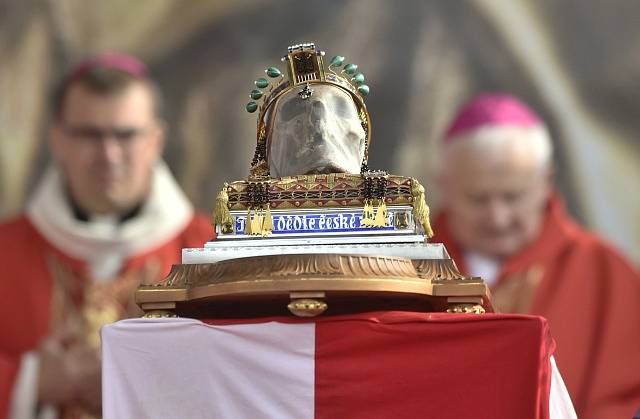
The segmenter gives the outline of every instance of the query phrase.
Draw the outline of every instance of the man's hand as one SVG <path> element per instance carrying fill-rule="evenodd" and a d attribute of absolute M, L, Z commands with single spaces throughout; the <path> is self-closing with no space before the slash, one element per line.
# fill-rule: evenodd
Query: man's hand
<path fill-rule="evenodd" d="M 69 327 L 49 337 L 42 345 L 39 351 L 40 361 L 38 391 L 38 402 L 59 406 L 63 406 L 72 403 L 77 403 L 93 413 L 99 413 L 101 408 L 101 381 L 100 362 L 96 350 L 85 343 L 75 338 L 77 334 Z"/>

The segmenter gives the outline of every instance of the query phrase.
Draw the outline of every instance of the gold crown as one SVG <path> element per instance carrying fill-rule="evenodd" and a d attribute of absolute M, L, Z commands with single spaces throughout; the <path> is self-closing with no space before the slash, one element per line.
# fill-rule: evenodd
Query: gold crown
<path fill-rule="evenodd" d="M 363 98 L 369 93 L 369 88 L 365 83 L 365 76 L 358 70 L 358 66 L 352 63 L 344 65 L 345 57 L 337 55 L 332 58 L 326 71 L 323 59 L 325 52 L 321 51 L 312 43 L 304 43 L 288 47 L 288 53 L 282 58 L 282 62 L 286 63 L 288 79 L 277 67 L 268 67 L 265 72 L 269 79 L 275 79 L 272 83 L 266 78 L 262 77 L 255 80 L 255 89 L 250 92 L 251 101 L 246 105 L 246 110 L 251 113 L 258 110 L 257 131 L 257 143 L 255 153 L 251 165 L 251 177 L 269 177 L 269 171 L 267 153 L 268 146 L 267 142 L 271 128 L 269 121 L 265 120 L 269 110 L 277 101 L 280 97 L 292 89 L 301 85 L 305 86 L 298 94 L 303 101 L 313 95 L 312 84 L 326 84 L 335 86 L 347 92 L 352 98 L 357 108 L 359 117 L 365 132 L 365 152 L 362 163 L 362 172 L 368 171 L 368 149 L 371 139 L 372 130 L 369 115 Z M 255 101 L 262 100 L 260 105 Z M 341 68 L 340 73 L 336 71 Z"/>

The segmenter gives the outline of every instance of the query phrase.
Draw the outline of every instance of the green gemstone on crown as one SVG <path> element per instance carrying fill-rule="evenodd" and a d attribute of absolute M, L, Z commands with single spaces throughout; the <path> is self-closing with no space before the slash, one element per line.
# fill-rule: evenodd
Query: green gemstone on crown
<path fill-rule="evenodd" d="M 266 71 L 267 75 L 272 78 L 278 77 L 282 74 L 280 70 L 278 68 L 274 67 L 268 67 Z"/>
<path fill-rule="evenodd" d="M 338 55 L 337 55 L 333 57 L 332 58 L 330 62 L 329 67 L 340 67 L 343 63 L 345 59 L 345 57 Z"/>
<path fill-rule="evenodd" d="M 364 83 L 365 79 L 364 75 L 361 73 L 357 73 L 351 80 L 352 82 L 358 86 Z"/>
<path fill-rule="evenodd" d="M 256 100 L 260 99 L 263 95 L 263 92 L 257 89 L 255 89 L 251 91 L 250 94 L 251 99 Z"/>
<path fill-rule="evenodd" d="M 256 111 L 258 107 L 257 103 L 253 101 L 252 101 L 248 103 L 247 102 L 246 108 L 247 112 L 252 113 Z"/>
<path fill-rule="evenodd" d="M 358 65 L 354 64 L 346 64 L 344 68 L 344 72 L 349 75 L 353 75 L 355 74 L 358 67 Z"/>
<path fill-rule="evenodd" d="M 370 90 L 368 85 L 363 84 L 359 86 L 358 87 L 357 89 L 360 94 L 364 96 L 368 95 Z"/>
<path fill-rule="evenodd" d="M 266 78 L 262 78 L 262 77 L 255 80 L 255 85 L 259 88 L 266 88 L 269 84 L 268 80 Z"/>

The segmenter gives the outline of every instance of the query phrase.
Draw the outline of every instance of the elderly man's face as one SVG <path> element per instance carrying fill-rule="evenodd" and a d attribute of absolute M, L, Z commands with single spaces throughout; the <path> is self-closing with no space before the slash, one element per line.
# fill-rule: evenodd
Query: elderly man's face
<path fill-rule="evenodd" d="M 535 239 L 539 233 L 542 223 L 550 190 L 549 172 L 521 142 L 499 151 L 495 150 L 487 153 L 465 144 L 454 144 L 447 154 L 442 185 L 449 216 L 449 225 L 456 239 L 466 251 L 474 251 L 487 256 L 503 260 L 513 255 Z"/>
<path fill-rule="evenodd" d="M 275 106 L 273 124 L 270 140 L 269 157 L 269 166 L 272 175 L 278 177 L 317 173 L 359 173 L 364 153 L 364 143 L 365 133 L 358 116 L 357 108 L 349 94 L 336 87 L 316 84 L 310 86 L 314 91 L 313 95 L 307 99 L 302 99 L 297 95 L 303 87 L 293 89 L 282 97 Z"/>
<path fill-rule="evenodd" d="M 140 83 L 133 83 L 121 92 L 110 95 L 100 95 L 79 84 L 73 85 L 67 93 L 61 115 L 52 128 L 50 135 L 50 146 L 54 157 L 64 172 L 66 182 L 72 197 L 81 208 L 92 213 L 101 214 L 124 211 L 140 203 L 149 191 L 152 168 L 161 153 L 163 145 L 163 129 L 154 115 L 152 97 L 148 87 Z"/>

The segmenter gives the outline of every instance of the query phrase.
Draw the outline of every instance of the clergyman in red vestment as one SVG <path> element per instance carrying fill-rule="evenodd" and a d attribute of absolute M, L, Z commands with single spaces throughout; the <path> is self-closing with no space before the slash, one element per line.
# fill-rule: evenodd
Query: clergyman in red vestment
<path fill-rule="evenodd" d="M 443 198 L 442 210 L 434 222 L 435 242 L 443 242 L 463 273 L 484 278 L 490 285 L 495 305 L 501 312 L 537 314 L 547 318 L 557 343 L 556 360 L 579 417 L 583 419 L 609 419 L 630 418 L 640 407 L 640 276 L 637 270 L 611 246 L 573 221 L 567 213 L 562 199 L 552 185 L 552 144 L 545 125 L 529 107 L 512 96 L 497 93 L 480 95 L 463 107 L 450 125 L 443 143 L 444 160 L 439 175 Z"/>
<path fill-rule="evenodd" d="M 172 264 L 179 263 L 182 247 L 200 247 L 214 236 L 207 216 L 195 212 L 160 157 L 164 142 L 164 128 L 159 116 L 160 96 L 143 63 L 135 58 L 120 54 L 104 54 L 81 64 L 64 79 L 55 98 L 49 141 L 54 163 L 42 178 L 23 215 L 0 225 L 0 387 L 0 417 L 25 418 L 82 418 L 100 415 L 101 401 L 99 347 L 99 329 L 103 325 L 138 313 L 132 298 L 133 292 L 141 282 L 152 283 L 166 275 Z"/>

